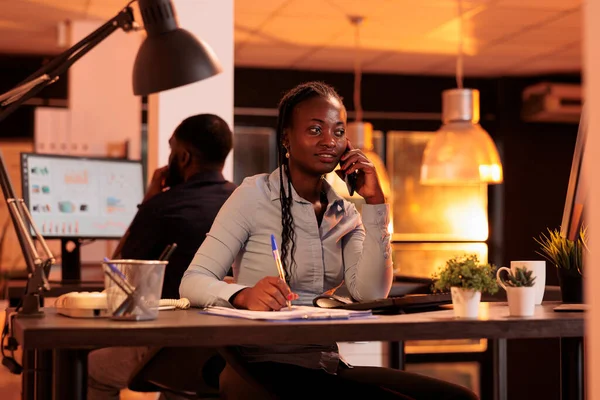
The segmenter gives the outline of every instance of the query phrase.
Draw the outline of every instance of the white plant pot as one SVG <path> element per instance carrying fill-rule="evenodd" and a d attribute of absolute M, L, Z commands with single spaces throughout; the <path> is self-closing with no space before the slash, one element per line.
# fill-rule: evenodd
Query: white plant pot
<path fill-rule="evenodd" d="M 451 287 L 451 294 L 453 307 L 456 318 L 477 318 L 479 313 L 479 306 L 481 298 L 481 292 L 470 289 L 465 289 L 457 287 Z"/>
<path fill-rule="evenodd" d="M 531 316 L 534 314 L 536 299 L 536 287 L 514 287 L 506 286 L 509 311 L 509 315 L 517 317 L 524 317 Z"/>

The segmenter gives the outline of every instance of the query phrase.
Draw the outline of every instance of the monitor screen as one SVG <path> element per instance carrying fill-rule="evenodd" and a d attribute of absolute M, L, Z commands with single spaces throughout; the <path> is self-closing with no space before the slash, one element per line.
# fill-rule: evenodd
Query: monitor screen
<path fill-rule="evenodd" d="M 581 115 L 569 180 L 561 227 L 561 235 L 570 240 L 574 240 L 578 239 L 580 230 L 584 224 L 584 210 L 589 188 L 589 184 L 583 171 L 584 165 L 587 164 L 586 159 L 589 155 L 586 151 L 587 131 L 587 127 L 584 110 Z"/>
<path fill-rule="evenodd" d="M 23 196 L 38 231 L 46 238 L 119 238 L 123 236 L 137 211 L 137 205 L 142 201 L 144 190 L 141 162 L 119 159 L 105 159 L 26 153 L 21 153 L 21 162 Z"/>

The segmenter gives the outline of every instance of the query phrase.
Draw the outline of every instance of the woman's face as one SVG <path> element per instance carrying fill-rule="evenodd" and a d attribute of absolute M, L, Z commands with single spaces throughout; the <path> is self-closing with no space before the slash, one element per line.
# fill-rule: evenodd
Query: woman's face
<path fill-rule="evenodd" d="M 290 155 L 288 164 L 291 169 L 297 168 L 308 174 L 317 175 L 322 175 L 333 171 L 339 162 L 342 155 L 345 151 L 347 146 L 347 141 L 345 133 L 347 116 L 343 104 L 335 98 L 314 97 L 297 104 L 293 111 L 291 125 L 285 130 L 284 143 Z"/>

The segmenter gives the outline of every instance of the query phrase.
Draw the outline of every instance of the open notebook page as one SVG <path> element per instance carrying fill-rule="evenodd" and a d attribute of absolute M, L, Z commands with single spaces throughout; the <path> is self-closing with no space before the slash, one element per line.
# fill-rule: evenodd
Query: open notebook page
<path fill-rule="evenodd" d="M 307 306 L 293 306 L 291 310 L 285 308 L 279 311 L 254 311 L 214 306 L 205 309 L 201 312 L 210 314 L 231 317 L 259 320 L 269 320 L 273 321 L 292 320 L 308 320 L 331 319 L 346 319 L 365 318 L 372 317 L 371 310 L 357 311 L 353 310 L 331 309 L 324 309 Z"/>

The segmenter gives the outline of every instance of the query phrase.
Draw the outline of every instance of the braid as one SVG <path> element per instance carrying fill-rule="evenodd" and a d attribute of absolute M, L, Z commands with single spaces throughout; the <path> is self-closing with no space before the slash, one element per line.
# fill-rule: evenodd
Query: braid
<path fill-rule="evenodd" d="M 292 184 L 288 161 L 286 157 L 287 150 L 283 143 L 285 129 L 291 126 L 293 109 L 300 103 L 313 97 L 334 98 L 342 102 L 342 99 L 332 87 L 321 82 L 308 82 L 297 86 L 286 93 L 280 101 L 279 106 L 277 129 L 276 133 L 277 137 L 277 142 L 278 166 L 280 174 L 280 195 L 282 230 L 281 257 L 283 266 L 286 273 L 286 280 L 289 285 L 293 271 L 296 267 L 296 264 L 294 255 L 296 250 L 294 222 L 291 209 L 293 203 L 292 198 Z M 288 178 L 287 193 L 284 187 L 284 182 L 283 178 L 284 172 Z M 288 255 L 290 260 L 288 265 Z"/>
<path fill-rule="evenodd" d="M 286 281 L 289 285 L 291 279 L 292 269 L 295 269 L 295 261 L 294 257 L 295 249 L 295 234 L 293 217 L 291 211 L 292 202 L 291 189 L 291 181 L 289 176 L 287 164 L 279 166 L 280 172 L 280 200 L 282 211 L 282 263 L 286 272 Z M 288 181 L 287 196 L 283 181 L 283 175 L 285 172 L 288 177 Z M 291 263 L 287 266 L 287 260 L 288 254 L 290 255 Z M 291 250 L 289 245 L 291 241 Z"/>

